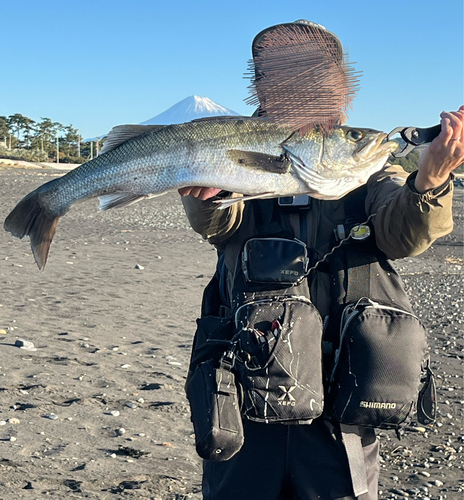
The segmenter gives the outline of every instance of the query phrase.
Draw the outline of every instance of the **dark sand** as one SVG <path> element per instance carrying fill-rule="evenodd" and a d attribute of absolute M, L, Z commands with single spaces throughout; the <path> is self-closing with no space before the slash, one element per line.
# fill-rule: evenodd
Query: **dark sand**
<path fill-rule="evenodd" d="M 200 499 L 201 461 L 196 455 L 188 405 L 183 388 L 202 291 L 214 271 L 215 251 L 189 228 L 176 192 L 120 210 L 98 213 L 95 200 L 76 205 L 60 222 L 45 272 L 39 272 L 32 258 L 28 239 L 20 241 L 0 231 L 0 500 L 53 498 L 62 499 Z M 409 426 L 400 442 L 391 432 L 380 432 L 382 447 L 381 498 L 462 499 L 463 484 L 462 423 L 464 396 L 462 392 L 463 324 L 463 189 L 456 192 L 456 227 L 453 234 L 441 240 L 420 257 L 396 262 L 418 313 L 428 328 L 432 365 L 438 378 L 439 415 L 436 424 L 424 428 Z M 0 200 L 1 221 L 26 193 L 63 172 L 53 170 L 6 168 L 0 170 L 3 195 Z M 18 338 L 32 342 L 37 350 L 30 351 L 14 346 Z"/>

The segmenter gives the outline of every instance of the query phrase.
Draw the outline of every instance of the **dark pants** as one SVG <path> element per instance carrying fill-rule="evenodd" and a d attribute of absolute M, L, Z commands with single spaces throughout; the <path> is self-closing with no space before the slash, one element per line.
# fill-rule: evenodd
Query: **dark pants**
<path fill-rule="evenodd" d="M 319 419 L 308 425 L 261 424 L 245 420 L 245 442 L 243 448 L 230 461 L 220 462 L 204 461 L 203 480 L 203 499 L 208 500 L 355 500 L 351 480 L 346 453 L 339 429 L 327 421 Z M 376 500 L 379 470 L 378 457 L 379 444 L 372 430 L 365 430 L 362 435 L 363 449 L 368 475 L 369 493 L 359 496 L 358 500 Z"/>

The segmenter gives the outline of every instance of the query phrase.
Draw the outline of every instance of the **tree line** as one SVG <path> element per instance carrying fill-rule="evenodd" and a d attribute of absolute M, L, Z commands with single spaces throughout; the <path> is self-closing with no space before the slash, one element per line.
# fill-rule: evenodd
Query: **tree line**
<path fill-rule="evenodd" d="M 9 116 L 0 116 L 0 157 L 29 160 L 33 161 L 71 163 L 82 163 L 96 156 L 100 145 L 94 142 L 83 142 L 82 137 L 77 129 L 71 125 L 64 125 L 49 118 L 42 118 L 37 122 L 21 114 L 17 113 Z"/>

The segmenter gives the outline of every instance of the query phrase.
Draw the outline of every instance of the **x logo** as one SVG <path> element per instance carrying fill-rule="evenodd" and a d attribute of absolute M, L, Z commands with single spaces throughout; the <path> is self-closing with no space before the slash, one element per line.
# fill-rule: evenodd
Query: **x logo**
<path fill-rule="evenodd" d="M 295 386 L 288 387 L 283 386 L 279 386 L 283 393 L 278 399 L 278 401 L 284 401 L 287 397 L 289 401 L 295 401 L 295 399 L 290 393 L 297 387 Z"/>

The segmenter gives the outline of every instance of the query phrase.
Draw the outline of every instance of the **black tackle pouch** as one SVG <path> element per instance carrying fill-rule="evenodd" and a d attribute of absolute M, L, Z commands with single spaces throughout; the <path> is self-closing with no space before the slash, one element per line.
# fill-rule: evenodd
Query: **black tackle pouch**
<path fill-rule="evenodd" d="M 261 297 L 255 300 L 249 300 L 238 308 L 235 315 L 235 325 L 238 333 L 234 336 L 235 352 L 235 370 L 243 391 L 242 414 L 248 419 L 259 422 L 272 423 L 276 422 L 309 421 L 321 415 L 323 406 L 322 347 L 322 320 L 318 311 L 306 296 L 274 296 L 269 292 L 270 298 Z"/>
<path fill-rule="evenodd" d="M 307 247 L 304 243 L 296 239 L 291 240 L 289 239 L 272 237 L 274 238 L 254 238 L 250 239 L 245 243 L 242 254 L 242 269 L 246 282 L 253 283 L 263 283 L 294 284 L 304 278 L 307 272 L 309 263 Z"/>
<path fill-rule="evenodd" d="M 231 363 L 226 360 L 224 354 L 230 350 L 231 342 L 234 332 L 232 319 L 221 299 L 220 286 L 220 271 L 217 271 L 203 293 L 202 316 L 197 321 L 197 327 L 194 339 L 187 381 L 185 385 L 186 394 L 190 404 L 192 424 L 194 428 L 197 453 L 204 459 L 222 461 L 228 460 L 240 450 L 244 439 L 237 386 Z M 223 262 L 220 258 L 218 265 L 218 270 Z"/>
<path fill-rule="evenodd" d="M 343 424 L 388 429 L 397 429 L 413 412 L 419 391 L 421 379 L 421 369 L 426 349 L 426 336 L 425 331 L 419 320 L 415 315 L 396 306 L 380 304 L 369 299 L 361 299 L 355 303 L 346 306 L 341 316 L 339 340 L 330 376 L 326 408 L 333 419 Z"/>
<path fill-rule="evenodd" d="M 227 461 L 242 448 L 244 437 L 237 387 L 235 383 L 235 376 L 229 368 L 221 361 L 217 367 L 217 362 L 209 360 L 198 365 L 191 377 L 186 387 L 187 396 L 190 404 L 193 425 L 195 434 L 196 450 L 200 457 L 210 460 L 219 461 Z"/>

